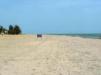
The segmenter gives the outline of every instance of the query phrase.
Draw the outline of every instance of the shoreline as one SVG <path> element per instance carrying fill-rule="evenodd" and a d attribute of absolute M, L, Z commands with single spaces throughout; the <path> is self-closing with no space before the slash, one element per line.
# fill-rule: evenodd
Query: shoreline
<path fill-rule="evenodd" d="M 80 35 L 78 34 L 41 34 L 44 36 L 53 36 L 66 37 L 70 37 L 77 38 L 75 37 L 86 39 L 99 39 L 100 40 L 101 39 L 101 35 L 99 33 L 97 37 L 95 34 L 93 36 L 89 36 L 92 34 L 88 35 L 90 34 L 83 34 L 85 35 L 81 34 Z M 8 34 L 2 36 L 35 36 L 34 37 L 38 35 L 36 34 L 26 34 L 14 35 L 6 35 Z M 1 36 L 3 35 L 0 35 Z M 88 36 L 85 36 L 86 35 Z"/>

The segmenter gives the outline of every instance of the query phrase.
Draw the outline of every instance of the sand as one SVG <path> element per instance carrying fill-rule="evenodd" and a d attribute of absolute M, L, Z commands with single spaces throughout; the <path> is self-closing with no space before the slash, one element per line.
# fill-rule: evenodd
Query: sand
<path fill-rule="evenodd" d="M 37 39 L 35 35 L 13 35 L 15 36 L 9 35 L 3 35 L 5 36 L 0 36 L 0 75 L 101 75 L 101 40 L 99 39 L 82 38 L 78 37 L 60 36 L 46 35 L 41 39 L 42 38 Z"/>

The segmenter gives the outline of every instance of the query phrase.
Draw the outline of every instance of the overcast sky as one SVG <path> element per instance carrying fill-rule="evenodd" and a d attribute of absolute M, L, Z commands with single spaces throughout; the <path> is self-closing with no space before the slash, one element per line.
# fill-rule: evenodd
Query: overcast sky
<path fill-rule="evenodd" d="M 0 0 L 0 25 L 4 25 L 2 26 L 7 27 L 11 24 L 13 25 L 16 24 L 20 25 L 23 31 L 23 33 L 101 33 L 101 0 Z"/>

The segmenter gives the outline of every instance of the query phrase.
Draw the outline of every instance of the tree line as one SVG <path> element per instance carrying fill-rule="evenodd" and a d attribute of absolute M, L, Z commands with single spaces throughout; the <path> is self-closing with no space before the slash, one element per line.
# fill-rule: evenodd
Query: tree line
<path fill-rule="evenodd" d="M 22 33 L 21 29 L 18 25 L 12 26 L 14 25 L 9 25 L 9 28 L 7 29 L 0 25 L 0 34 L 6 34 L 17 35 Z"/>

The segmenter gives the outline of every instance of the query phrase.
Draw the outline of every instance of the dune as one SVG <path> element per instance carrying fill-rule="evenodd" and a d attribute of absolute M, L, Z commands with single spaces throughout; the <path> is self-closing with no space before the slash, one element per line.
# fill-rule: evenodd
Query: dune
<path fill-rule="evenodd" d="M 5 36 L 0 36 L 0 75 L 101 75 L 101 40 L 99 39 L 82 38 L 78 37 L 63 36 L 49 35 L 44 35 L 43 38 L 38 38 L 34 35 L 3 35 Z"/>

